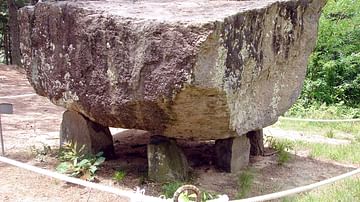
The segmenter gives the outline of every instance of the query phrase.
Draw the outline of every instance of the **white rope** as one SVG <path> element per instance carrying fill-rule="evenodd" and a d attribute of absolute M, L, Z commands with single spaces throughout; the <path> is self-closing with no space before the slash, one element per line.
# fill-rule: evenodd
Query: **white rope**
<path fill-rule="evenodd" d="M 162 202 L 167 201 L 159 198 L 144 195 L 138 192 L 136 193 L 130 191 L 126 191 L 103 185 L 94 183 L 71 177 L 58 173 L 43 169 L 30 165 L 13 160 L 2 156 L 0 156 L 0 161 L 21 168 L 34 172 L 51 177 L 55 178 L 59 180 L 64 181 L 83 186 L 91 188 L 110 193 L 120 196 L 128 198 L 133 202 Z"/>
<path fill-rule="evenodd" d="M 295 118 L 283 117 L 279 117 L 279 119 L 288 120 L 296 121 L 313 122 L 359 122 L 360 120 L 360 119 L 327 119 L 329 120 L 321 119 L 307 119 Z"/>
<path fill-rule="evenodd" d="M 170 201 L 159 198 L 144 195 L 138 192 L 134 193 L 135 192 L 126 191 L 107 186 L 86 181 L 71 177 L 61 174 L 53 172 L 23 163 L 4 157 L 0 156 L 0 161 L 18 167 L 34 172 L 51 177 L 64 181 L 83 186 L 114 194 L 128 198 L 133 202 L 161 202 Z M 272 200 L 304 192 L 329 184 L 360 173 L 360 168 L 350 172 L 312 184 L 283 191 L 255 197 L 245 199 L 229 201 L 232 202 L 255 202 Z M 228 198 L 226 197 L 221 200 L 213 200 L 218 201 L 227 202 Z"/>
<path fill-rule="evenodd" d="M 34 96 L 38 94 L 32 93 L 31 94 L 17 95 L 10 96 L 6 96 L 0 97 L 0 99 L 5 99 L 18 98 L 25 97 Z"/>
<path fill-rule="evenodd" d="M 272 200 L 281 198 L 283 197 L 292 195 L 304 192 L 309 191 L 311 190 L 327 184 L 333 183 L 337 181 L 360 173 L 360 168 L 357 169 L 352 171 L 335 177 L 324 180 L 319 182 L 304 186 L 279 192 L 250 198 L 230 201 L 231 202 L 256 202 Z"/>

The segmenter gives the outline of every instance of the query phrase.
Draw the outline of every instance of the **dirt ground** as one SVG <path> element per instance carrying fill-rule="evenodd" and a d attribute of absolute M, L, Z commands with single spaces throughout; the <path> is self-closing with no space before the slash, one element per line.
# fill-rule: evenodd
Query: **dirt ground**
<path fill-rule="evenodd" d="M 46 156 L 41 162 L 35 156 L 30 147 L 40 148 L 44 145 L 49 145 L 55 152 L 59 144 L 59 130 L 63 108 L 55 106 L 45 98 L 35 95 L 24 74 L 9 66 L 0 65 L 0 103 L 6 102 L 14 104 L 14 115 L 1 115 L 2 122 L 6 156 L 13 159 L 43 168 L 54 170 L 58 162 L 54 155 Z M 306 151 L 299 151 L 290 162 L 282 166 L 277 164 L 276 155 L 261 157 L 252 157 L 249 168 L 254 172 L 255 176 L 251 191 L 248 196 L 255 196 L 296 187 L 312 183 L 347 172 L 352 169 L 348 166 L 320 160 L 312 159 L 306 156 Z M 69 184 L 5 164 L 0 162 L 0 172 L 2 176 L 0 180 L 0 201 L 127 201 L 114 195 Z M 161 195 L 161 185 L 146 181 L 146 168 L 147 164 L 146 153 L 146 144 L 150 137 L 145 131 L 129 130 L 120 132 L 113 129 L 117 159 L 106 161 L 97 174 L 100 183 L 122 189 L 133 190 L 138 186 L 145 189 L 147 195 L 157 196 Z M 214 142 L 182 142 L 182 146 L 193 170 L 193 178 L 192 183 L 202 189 L 211 192 L 228 195 L 231 199 L 235 198 L 238 191 L 237 178 L 235 174 L 224 173 L 215 169 L 212 162 Z M 126 170 L 127 174 L 124 180 L 120 183 L 115 183 L 112 179 L 113 174 L 118 169 Z"/>

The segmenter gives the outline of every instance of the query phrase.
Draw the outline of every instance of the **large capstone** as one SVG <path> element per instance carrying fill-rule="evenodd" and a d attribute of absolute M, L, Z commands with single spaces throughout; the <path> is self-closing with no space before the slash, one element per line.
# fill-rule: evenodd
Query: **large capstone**
<path fill-rule="evenodd" d="M 171 0 L 148 0 L 140 1 L 118 0 L 80 1 L 49 1 L 21 9 L 19 15 L 21 34 L 21 43 L 22 61 L 27 73 L 28 78 L 38 94 L 47 97 L 55 104 L 80 113 L 92 120 L 105 126 L 140 129 L 170 137 L 201 140 L 230 138 L 260 129 L 271 124 L 293 104 L 299 95 L 305 75 L 308 58 L 315 45 L 318 21 L 325 0 L 251 0 L 247 1 Z"/>

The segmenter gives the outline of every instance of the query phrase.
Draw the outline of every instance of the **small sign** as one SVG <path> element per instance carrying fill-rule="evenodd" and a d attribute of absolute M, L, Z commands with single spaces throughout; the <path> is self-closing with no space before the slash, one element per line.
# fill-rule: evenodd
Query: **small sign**
<path fill-rule="evenodd" d="M 9 103 L 0 103 L 0 114 L 13 114 L 13 105 Z"/>

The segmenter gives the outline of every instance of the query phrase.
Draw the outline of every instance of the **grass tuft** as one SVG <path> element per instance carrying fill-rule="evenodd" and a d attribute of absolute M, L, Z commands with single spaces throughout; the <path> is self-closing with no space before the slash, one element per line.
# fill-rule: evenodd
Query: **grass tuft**
<path fill-rule="evenodd" d="M 269 146 L 277 151 L 278 155 L 278 164 L 281 165 L 282 165 L 288 162 L 291 158 L 289 151 L 293 150 L 294 148 L 294 142 L 289 140 L 283 139 L 277 139 L 273 137 L 268 137 L 266 141 L 268 142 Z"/>
<path fill-rule="evenodd" d="M 335 136 L 335 135 L 332 129 L 329 130 L 329 131 L 325 133 L 325 136 L 328 138 L 334 138 Z"/>
<path fill-rule="evenodd" d="M 248 169 L 241 173 L 238 178 L 238 191 L 237 198 L 240 199 L 246 197 L 248 193 L 251 189 L 251 187 L 253 183 L 254 177 L 254 173 L 250 170 Z"/>
<path fill-rule="evenodd" d="M 172 181 L 174 182 L 170 182 L 163 184 L 162 189 L 162 191 L 163 195 L 167 198 L 172 198 L 177 189 L 183 185 L 183 183 L 178 181 Z"/>
<path fill-rule="evenodd" d="M 125 171 L 121 170 L 117 170 L 117 172 L 116 170 L 113 176 L 113 178 L 116 182 L 120 182 L 123 181 L 123 180 L 125 177 L 127 173 Z"/>

